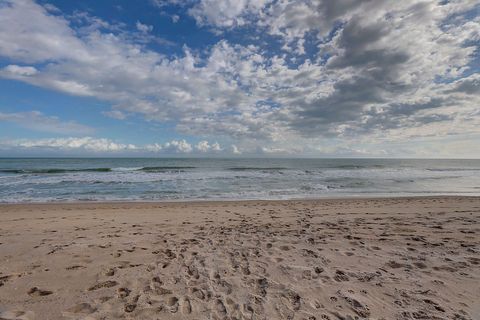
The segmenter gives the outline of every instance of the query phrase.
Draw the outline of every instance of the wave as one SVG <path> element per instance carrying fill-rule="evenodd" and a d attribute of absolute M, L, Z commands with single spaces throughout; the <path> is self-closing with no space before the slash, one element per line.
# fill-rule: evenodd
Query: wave
<path fill-rule="evenodd" d="M 334 169 L 355 170 L 363 169 L 376 168 L 378 169 L 385 168 L 387 167 L 385 165 L 375 164 L 371 164 L 373 165 L 339 165 L 331 167 L 329 167 L 327 168 Z"/>
<path fill-rule="evenodd" d="M 428 168 L 425 170 L 429 171 L 438 172 L 447 172 L 464 171 L 480 171 L 480 168 Z"/>
<path fill-rule="evenodd" d="M 138 171 L 156 172 L 160 172 L 176 170 L 194 169 L 197 167 L 189 166 L 155 166 L 153 167 L 143 167 Z"/>
<path fill-rule="evenodd" d="M 0 169 L 0 173 L 23 174 L 55 174 L 59 173 L 78 172 L 109 172 L 113 170 L 110 168 L 95 168 L 73 169 L 65 169 L 55 168 L 51 168 L 49 169 Z"/>
<path fill-rule="evenodd" d="M 144 167 L 116 167 L 111 169 L 113 170 L 111 171 L 122 172 L 129 172 L 141 170 Z"/>
<path fill-rule="evenodd" d="M 0 169 L 0 173 L 19 174 L 58 174 L 63 173 L 86 172 L 113 172 L 111 171 L 122 172 L 142 171 L 147 172 L 157 172 L 180 171 L 186 169 L 193 169 L 196 167 L 188 166 L 159 166 L 155 167 L 124 167 L 110 168 L 106 167 L 94 168 L 80 168 L 76 169 L 54 168 L 32 169 Z"/>
<path fill-rule="evenodd" d="M 231 168 L 227 168 L 227 170 L 234 171 L 272 171 L 287 170 L 290 168 L 282 167 L 229 167 Z"/>

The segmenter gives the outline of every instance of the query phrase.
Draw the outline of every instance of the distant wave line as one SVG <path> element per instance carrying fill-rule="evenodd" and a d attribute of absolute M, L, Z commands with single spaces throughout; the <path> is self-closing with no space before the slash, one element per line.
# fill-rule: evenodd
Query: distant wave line
<path fill-rule="evenodd" d="M 2 173 L 23 174 L 53 174 L 57 173 L 78 172 L 109 172 L 113 170 L 110 168 L 96 168 L 74 169 L 66 169 L 52 168 L 50 169 L 0 169 L 1 174 Z"/>
<path fill-rule="evenodd" d="M 226 169 L 232 171 L 267 171 L 284 170 L 288 170 L 291 168 L 281 167 L 230 167 Z"/>
<path fill-rule="evenodd" d="M 70 169 L 54 168 L 32 169 L 0 169 L 0 173 L 21 174 L 58 174 L 63 173 L 86 172 L 101 172 L 124 171 L 134 171 L 157 172 L 162 172 L 175 170 L 193 169 L 197 167 L 187 166 L 163 166 L 159 167 L 156 167 L 116 168 L 100 167 L 102 168 L 86 168 Z"/>

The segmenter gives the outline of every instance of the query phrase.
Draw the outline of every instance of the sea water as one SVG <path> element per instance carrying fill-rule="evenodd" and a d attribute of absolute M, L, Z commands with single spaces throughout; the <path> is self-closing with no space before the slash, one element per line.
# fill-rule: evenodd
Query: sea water
<path fill-rule="evenodd" d="M 296 199 L 330 197 L 441 195 L 480 195 L 480 160 L 372 159 L 196 159 L 108 158 L 52 159 L 2 158 L 0 162 L 0 202 L 100 201 L 155 201 L 265 199 Z"/>

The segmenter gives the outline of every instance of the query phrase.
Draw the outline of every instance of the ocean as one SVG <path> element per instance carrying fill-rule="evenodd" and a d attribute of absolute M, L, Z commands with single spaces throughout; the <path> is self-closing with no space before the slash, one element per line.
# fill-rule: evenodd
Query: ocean
<path fill-rule="evenodd" d="M 201 200 L 280 199 L 293 199 L 335 197 L 357 197 L 435 195 L 480 195 L 480 160 L 372 159 L 186 159 L 118 158 L 39 159 L 23 158 L 2 158 L 0 162 L 0 202 L 12 203 L 23 202 L 88 201 L 158 201 Z"/>

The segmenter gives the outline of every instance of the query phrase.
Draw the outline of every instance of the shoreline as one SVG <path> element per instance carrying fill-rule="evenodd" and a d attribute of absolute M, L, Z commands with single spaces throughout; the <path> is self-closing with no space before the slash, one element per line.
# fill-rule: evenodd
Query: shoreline
<path fill-rule="evenodd" d="M 407 200 L 424 199 L 480 199 L 480 195 L 402 195 L 392 196 L 388 195 L 384 196 L 340 196 L 336 197 L 332 196 L 325 197 L 309 198 L 274 199 L 221 199 L 217 200 L 211 199 L 204 199 L 206 200 L 197 199 L 187 200 L 189 199 L 173 200 L 140 200 L 136 201 L 132 200 L 102 200 L 80 201 L 75 200 L 71 201 L 30 202 L 0 202 L 0 208 L 10 206 L 63 205 L 104 205 L 127 204 L 136 205 L 141 204 L 145 205 L 166 204 L 204 204 L 227 203 L 233 203 L 237 202 L 241 203 L 262 202 L 310 202 L 333 201 L 375 200 L 388 200 L 403 199 Z"/>
<path fill-rule="evenodd" d="M 0 303 L 0 318 L 9 320 L 102 319 L 347 319 L 442 319 L 475 320 L 480 313 L 480 216 L 480 197 L 436 197 L 350 198 L 333 199 L 260 201 L 60 203 L 34 204 L 0 204 L 0 262 Z"/>

